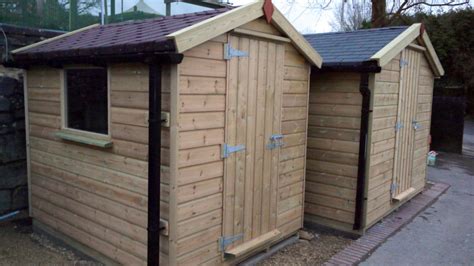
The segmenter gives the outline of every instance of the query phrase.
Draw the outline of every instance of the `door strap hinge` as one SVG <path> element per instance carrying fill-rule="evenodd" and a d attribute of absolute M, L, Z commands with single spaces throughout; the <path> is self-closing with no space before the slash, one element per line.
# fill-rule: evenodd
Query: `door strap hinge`
<path fill-rule="evenodd" d="M 221 236 L 219 239 L 219 250 L 221 251 L 225 251 L 226 247 L 230 245 L 234 242 L 239 240 L 242 239 L 244 234 L 242 233 L 237 235 L 231 236 Z"/>
<path fill-rule="evenodd" d="M 224 44 L 224 59 L 229 60 L 233 58 L 231 57 L 248 57 L 248 52 L 244 51 L 242 51 L 232 48 L 230 44 L 229 43 L 225 43 L 227 44 Z"/>
<path fill-rule="evenodd" d="M 401 59 L 400 62 L 400 67 L 407 66 L 408 66 L 408 61 L 403 59 Z"/>
<path fill-rule="evenodd" d="M 393 195 L 397 189 L 398 187 L 398 185 L 394 183 L 392 183 L 390 189 L 390 193 Z"/>
<path fill-rule="evenodd" d="M 222 145 L 222 151 L 221 156 L 222 158 L 226 158 L 230 156 L 231 153 L 234 153 L 240 151 L 245 150 L 245 146 L 241 144 L 236 146 L 231 146 L 225 143 L 223 144 Z"/>
<path fill-rule="evenodd" d="M 395 126 L 395 130 L 396 132 L 400 130 L 400 129 L 404 127 L 402 122 L 397 122 Z"/>

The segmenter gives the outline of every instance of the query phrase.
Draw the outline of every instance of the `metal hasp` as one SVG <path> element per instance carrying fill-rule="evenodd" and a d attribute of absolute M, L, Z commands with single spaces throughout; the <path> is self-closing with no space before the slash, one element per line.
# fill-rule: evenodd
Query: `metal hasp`
<path fill-rule="evenodd" d="M 398 185 L 398 184 L 392 183 L 390 188 L 390 192 L 393 198 L 393 194 L 394 196 L 396 189 L 397 191 Z"/>
<path fill-rule="evenodd" d="M 419 121 L 412 121 L 413 129 L 416 131 L 421 128 L 421 125 L 417 122 Z"/>
<path fill-rule="evenodd" d="M 403 59 L 401 59 L 400 62 L 400 66 L 401 68 L 405 66 L 408 66 L 408 61 Z"/>
<path fill-rule="evenodd" d="M 248 57 L 248 52 L 244 51 L 242 51 L 232 48 L 230 44 L 229 43 L 225 43 L 227 44 L 224 44 L 224 59 L 229 60 L 233 58 L 234 57 Z"/>
<path fill-rule="evenodd" d="M 222 158 L 228 158 L 232 152 L 233 153 L 240 151 L 245 150 L 245 146 L 241 144 L 236 146 L 231 146 L 225 143 L 222 146 Z"/>
<path fill-rule="evenodd" d="M 276 148 L 279 147 L 283 146 L 285 144 L 281 141 L 283 140 L 283 135 L 279 134 L 272 134 L 269 139 L 271 141 L 267 144 L 267 148 L 271 150 Z"/>
<path fill-rule="evenodd" d="M 221 236 L 219 239 L 219 247 L 220 251 L 225 251 L 226 247 L 230 245 L 234 242 L 243 238 L 243 233 L 240 234 L 232 236 Z"/>

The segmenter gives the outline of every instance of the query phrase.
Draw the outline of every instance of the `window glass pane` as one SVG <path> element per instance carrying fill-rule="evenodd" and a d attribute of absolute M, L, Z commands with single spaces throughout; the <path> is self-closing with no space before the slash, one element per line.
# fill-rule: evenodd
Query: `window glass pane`
<path fill-rule="evenodd" d="M 66 70 L 66 85 L 67 97 L 66 101 L 67 115 L 67 127 L 70 128 L 104 134 L 108 134 L 108 112 L 107 73 L 106 69 L 98 69 L 72 69 Z"/>

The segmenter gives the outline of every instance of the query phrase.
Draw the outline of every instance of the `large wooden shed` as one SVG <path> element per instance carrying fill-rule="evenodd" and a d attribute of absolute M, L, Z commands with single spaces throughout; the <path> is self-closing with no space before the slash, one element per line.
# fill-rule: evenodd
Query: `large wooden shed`
<path fill-rule="evenodd" d="M 157 257 L 162 265 L 233 264 L 294 234 L 302 227 L 309 78 L 311 66 L 321 67 L 321 58 L 308 43 L 270 2 L 259 1 L 246 6 L 101 26 L 95 25 L 14 51 L 14 64 L 27 68 L 28 145 L 29 149 L 30 208 L 35 227 L 54 235 L 100 261 L 130 265 L 157 265 Z"/>
<path fill-rule="evenodd" d="M 434 78 L 443 75 L 443 69 L 422 24 L 415 24 L 409 27 L 394 27 L 322 34 L 305 35 L 307 39 L 323 58 L 322 71 L 313 71 L 311 75 L 305 205 L 305 218 L 307 222 L 321 225 L 356 234 L 363 234 L 365 230 L 421 191 L 426 184 L 426 158 L 429 147 L 431 109 Z"/>

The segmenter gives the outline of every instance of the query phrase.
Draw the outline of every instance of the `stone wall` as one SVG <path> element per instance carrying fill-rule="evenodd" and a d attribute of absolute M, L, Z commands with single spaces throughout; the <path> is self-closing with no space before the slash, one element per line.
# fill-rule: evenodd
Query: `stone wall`
<path fill-rule="evenodd" d="M 8 68 L 0 67 L 0 215 L 15 210 L 27 208 L 28 204 L 27 174 L 25 136 L 25 117 L 24 108 L 23 81 L 20 70 Z"/>

